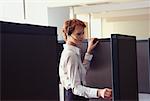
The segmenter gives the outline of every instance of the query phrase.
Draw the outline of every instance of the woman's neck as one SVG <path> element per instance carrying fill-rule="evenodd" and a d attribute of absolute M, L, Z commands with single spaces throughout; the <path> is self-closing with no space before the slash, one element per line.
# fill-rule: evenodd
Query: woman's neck
<path fill-rule="evenodd" d="M 75 44 L 75 43 L 71 41 L 67 41 L 67 44 L 74 46 L 78 47 L 77 46 L 77 44 Z"/>
<path fill-rule="evenodd" d="M 82 44 L 77 44 L 71 41 L 67 41 L 66 43 L 68 44 L 79 48 L 82 49 Z"/>

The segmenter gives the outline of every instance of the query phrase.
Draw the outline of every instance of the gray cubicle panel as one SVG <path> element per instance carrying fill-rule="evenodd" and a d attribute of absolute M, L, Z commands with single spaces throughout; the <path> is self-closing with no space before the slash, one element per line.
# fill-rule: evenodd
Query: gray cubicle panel
<path fill-rule="evenodd" d="M 111 80 L 112 82 L 111 75 L 111 54 L 110 43 L 110 39 L 99 39 L 99 42 L 94 50 L 93 54 L 94 56 L 91 62 L 91 64 L 90 68 L 87 73 L 86 78 L 87 86 L 99 88 L 102 88 L 107 87 L 112 88 L 112 84 Z M 84 40 L 82 44 L 81 53 L 82 61 L 83 59 L 83 58 L 86 52 L 88 44 L 88 40 Z M 62 52 L 63 49 L 62 46 L 64 43 L 63 41 L 59 41 L 58 45 L 59 53 Z M 98 100 L 102 101 L 102 99 L 90 99 L 90 101 L 93 101 Z"/>
<path fill-rule="evenodd" d="M 93 58 L 91 62 L 90 69 L 88 70 L 86 78 L 87 86 L 98 88 L 106 88 L 104 87 L 112 88 L 112 78 L 111 61 L 111 48 L 110 39 L 99 39 L 98 38 L 99 42 L 95 48 L 93 52 Z M 100 99 L 90 99 L 90 101 L 106 101 L 108 100 Z"/>
<path fill-rule="evenodd" d="M 63 44 L 66 44 L 64 40 L 59 40 L 57 44 L 57 46 L 58 58 L 59 60 L 60 59 L 61 53 L 63 50 Z M 83 61 L 83 59 L 87 49 L 88 41 L 86 38 L 85 40 L 83 40 L 81 49 L 80 53 L 81 51 L 81 57 Z M 58 59 L 58 64 L 59 62 L 59 61 Z"/>
<path fill-rule="evenodd" d="M 148 65 L 149 71 L 149 85 L 150 83 L 150 38 L 148 39 L 149 41 L 149 53 L 148 51 L 149 55 L 149 62 L 148 60 L 149 67 Z M 149 88 L 150 88 L 150 87 L 149 86 Z"/>
<path fill-rule="evenodd" d="M 150 76 L 149 67 L 149 62 L 148 64 L 149 60 L 149 54 L 148 56 L 149 52 L 149 45 L 148 40 L 137 40 L 137 58 L 138 74 L 138 82 L 139 92 L 142 93 L 150 93 L 150 83 L 149 79 L 150 81 L 149 74 Z"/>
<path fill-rule="evenodd" d="M 138 83 L 137 66 L 137 62 L 136 45 L 136 38 L 133 36 L 115 35 L 111 35 L 112 47 L 112 70 L 113 77 L 112 75 L 113 84 L 112 82 L 113 92 L 113 100 L 116 101 L 138 101 Z"/>
<path fill-rule="evenodd" d="M 149 39 L 149 65 L 150 63 L 150 37 Z"/>
<path fill-rule="evenodd" d="M 2 101 L 48 101 L 52 100 L 59 101 L 58 77 L 57 73 L 58 74 L 56 65 L 58 64 L 56 63 L 57 57 L 56 49 L 57 37 L 57 31 L 56 27 L 51 27 L 34 25 L 5 22 L 0 22 L 1 31 L 0 36 L 1 34 L 1 54 L 2 58 L 1 63 L 1 97 L 0 97 Z"/>
<path fill-rule="evenodd" d="M 59 66 L 61 54 L 63 50 L 63 44 L 65 44 L 65 41 L 61 40 L 58 40 L 57 47 L 57 60 L 58 58 L 57 63 L 57 69 L 58 67 L 59 68 Z M 59 80 L 59 84 L 60 82 L 60 78 L 58 76 Z M 58 74 L 59 73 L 59 69 L 58 70 Z"/>
<path fill-rule="evenodd" d="M 113 100 L 115 101 L 119 101 L 132 100 L 137 101 L 138 99 L 137 75 L 136 54 L 136 45 L 135 38 L 133 37 L 121 36 L 116 35 L 112 36 L 112 39 L 99 39 L 99 42 L 94 50 L 93 56 L 94 55 L 93 59 L 92 59 L 90 68 L 87 72 L 86 78 L 87 86 L 98 88 L 102 88 L 106 87 L 113 88 Z M 84 54 L 86 51 L 87 45 L 87 41 L 83 42 L 82 54 Z M 105 101 L 107 100 L 101 99 L 90 99 L 90 101 L 100 100 L 100 101 L 104 100 Z M 113 77 L 113 82 L 112 80 Z M 112 49 L 112 53 L 111 51 Z M 112 67 L 113 65 L 113 69 Z"/>
<path fill-rule="evenodd" d="M 111 52 L 110 39 L 99 39 L 99 42 L 95 48 L 94 51 L 93 55 L 94 55 L 92 60 L 91 63 L 90 69 L 88 70 L 86 78 L 88 86 L 101 88 L 108 87 L 112 88 L 112 84 L 111 80 L 112 81 L 111 77 L 112 73 L 110 72 L 112 72 L 111 67 Z"/>
<path fill-rule="evenodd" d="M 63 50 L 63 44 L 65 44 L 65 41 L 61 40 L 59 40 L 57 44 L 57 57 L 58 61 L 57 62 L 57 66 L 59 66 L 60 57 Z"/>

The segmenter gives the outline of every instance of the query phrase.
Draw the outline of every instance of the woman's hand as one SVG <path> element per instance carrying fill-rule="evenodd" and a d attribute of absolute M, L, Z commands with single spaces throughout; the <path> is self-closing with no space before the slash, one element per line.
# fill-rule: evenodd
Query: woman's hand
<path fill-rule="evenodd" d="M 97 38 L 91 38 L 89 42 L 88 43 L 87 53 L 92 54 L 93 49 L 95 48 L 99 41 L 98 42 Z"/>
<path fill-rule="evenodd" d="M 98 97 L 100 97 L 104 99 L 112 99 L 112 89 L 106 88 L 102 89 L 98 89 L 98 94 L 97 92 Z"/>

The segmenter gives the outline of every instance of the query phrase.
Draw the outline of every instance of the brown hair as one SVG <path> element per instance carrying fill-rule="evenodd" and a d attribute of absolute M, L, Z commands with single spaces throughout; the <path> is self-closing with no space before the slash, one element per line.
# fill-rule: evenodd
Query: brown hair
<path fill-rule="evenodd" d="M 64 23 L 63 28 L 64 38 L 65 42 L 67 40 L 67 36 L 72 34 L 75 29 L 76 26 L 82 26 L 84 29 L 86 26 L 83 21 L 77 19 L 73 19 L 71 20 L 66 20 Z"/>

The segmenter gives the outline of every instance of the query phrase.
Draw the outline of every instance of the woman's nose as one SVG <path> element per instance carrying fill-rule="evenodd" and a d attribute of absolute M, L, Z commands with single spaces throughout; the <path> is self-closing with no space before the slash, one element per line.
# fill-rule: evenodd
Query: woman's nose
<path fill-rule="evenodd" d="M 85 35 L 83 33 L 82 35 L 82 39 L 84 39 Z"/>

